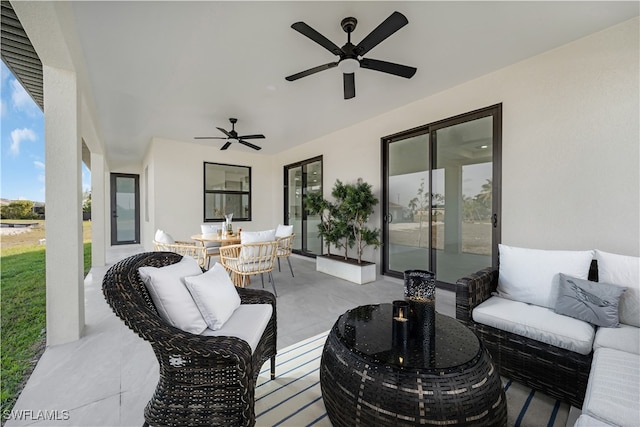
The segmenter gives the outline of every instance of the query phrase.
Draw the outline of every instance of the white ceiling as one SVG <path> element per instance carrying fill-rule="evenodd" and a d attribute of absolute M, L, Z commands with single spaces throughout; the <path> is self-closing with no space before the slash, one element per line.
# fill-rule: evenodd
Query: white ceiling
<path fill-rule="evenodd" d="M 263 133 L 267 138 L 256 142 L 263 147 L 261 153 L 272 154 L 338 130 L 585 36 L 638 15 L 638 2 L 551 2 L 417 2 L 267 2 L 92 2 L 72 2 L 72 7 L 98 114 L 99 126 L 111 167 L 140 160 L 153 136 L 193 142 L 193 136 L 222 136 L 215 126 L 230 129 L 229 117 L 238 117 L 236 129 L 240 134 Z M 335 60 L 331 53 L 289 27 L 295 22 L 302 20 L 341 47 L 347 40 L 339 21 L 352 15 L 359 21 L 351 39 L 355 45 L 394 11 L 400 11 L 410 23 L 364 56 L 417 67 L 418 71 L 412 80 L 364 69 L 356 73 L 356 99 L 343 100 L 341 71 L 335 68 L 292 82 L 285 81 L 285 76 Z M 255 151 L 239 144 L 233 144 L 229 150 Z M 225 141 L 209 140 L 200 143 L 220 147 Z"/>

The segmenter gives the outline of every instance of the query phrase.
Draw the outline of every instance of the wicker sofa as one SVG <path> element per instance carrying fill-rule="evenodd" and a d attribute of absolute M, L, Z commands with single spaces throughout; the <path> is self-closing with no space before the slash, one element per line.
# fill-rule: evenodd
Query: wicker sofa
<path fill-rule="evenodd" d="M 103 280 L 103 294 L 116 315 L 122 319 L 126 325 L 151 345 L 159 364 L 160 378 L 154 394 L 144 410 L 145 425 L 164 426 L 251 426 L 255 425 L 254 400 L 255 385 L 261 367 L 265 361 L 271 359 L 271 377 L 275 375 L 276 335 L 276 298 L 272 293 L 261 290 L 237 288 L 241 304 L 271 304 L 272 314 L 253 351 L 247 341 L 233 336 L 208 336 L 189 333 L 168 324 L 159 314 L 146 287 L 139 274 L 139 267 L 163 267 L 178 263 L 183 259 L 182 255 L 170 252 L 151 252 L 131 256 L 113 265 L 107 272 Z"/>
<path fill-rule="evenodd" d="M 633 382 L 640 382 L 638 371 L 640 364 L 640 329 L 633 325 L 621 324 L 621 328 L 594 328 L 594 338 L 587 354 L 583 354 L 481 323 L 474 319 L 474 310 L 483 303 L 496 296 L 500 272 L 499 268 L 487 268 L 457 280 L 456 288 L 456 318 L 473 330 L 485 344 L 502 375 L 540 391 L 548 395 L 582 409 L 584 414 L 591 414 L 604 425 L 617 423 L 607 420 L 609 416 L 590 412 L 594 406 L 629 406 L 633 409 L 625 415 L 627 421 L 636 419 L 633 410 L 638 414 L 638 401 L 640 394 Z M 593 387 L 599 387 L 589 378 L 596 376 L 604 367 L 601 361 L 598 366 L 592 366 L 593 361 L 601 359 L 611 351 L 629 353 L 638 358 L 634 371 L 625 367 L 623 371 L 612 374 L 610 368 L 608 382 L 620 384 L 629 383 L 630 387 L 626 396 L 619 396 L 614 393 L 609 393 L 611 401 L 606 403 L 596 402 L 600 397 L 608 395 L 600 390 L 593 392 Z M 598 261 L 592 260 L 588 275 L 589 280 L 598 281 Z M 638 283 L 633 291 L 626 291 L 630 300 L 638 300 Z M 604 356 L 594 358 L 594 352 L 602 354 Z M 546 310 L 554 315 L 553 310 L 541 309 L 542 314 Z M 635 310 L 633 316 L 638 316 Z"/>
<path fill-rule="evenodd" d="M 472 317 L 473 309 L 490 298 L 496 291 L 498 280 L 498 268 L 487 268 L 478 272 L 459 279 L 456 285 L 456 318 L 474 331 L 487 347 L 502 375 L 533 388 L 553 397 L 570 403 L 577 408 L 582 407 L 591 365 L 592 355 L 583 355 L 532 339 L 475 322 Z"/>

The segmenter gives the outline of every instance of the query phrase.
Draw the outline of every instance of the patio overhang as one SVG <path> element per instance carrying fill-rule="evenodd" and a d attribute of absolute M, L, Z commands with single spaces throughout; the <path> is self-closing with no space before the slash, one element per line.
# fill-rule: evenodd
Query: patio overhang
<path fill-rule="evenodd" d="M 7 66 L 39 107 L 44 111 L 43 69 L 41 61 L 15 12 L 10 2 L 6 0 L 1 1 L 1 28 L 0 49 L 2 58 Z"/>

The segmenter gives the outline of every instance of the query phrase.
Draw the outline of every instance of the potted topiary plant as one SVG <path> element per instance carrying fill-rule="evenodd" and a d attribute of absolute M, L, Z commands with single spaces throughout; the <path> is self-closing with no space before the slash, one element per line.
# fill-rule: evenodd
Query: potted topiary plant
<path fill-rule="evenodd" d="M 310 213 L 319 215 L 320 219 L 318 230 L 327 249 L 327 254 L 316 257 L 317 270 L 361 284 L 375 280 L 375 263 L 362 260 L 364 248 L 371 245 L 377 248 L 381 243 L 378 238 L 380 230 L 368 228 L 367 223 L 378 201 L 371 191 L 371 185 L 359 179 L 356 184 L 344 184 L 338 179 L 332 190 L 333 202 L 326 200 L 318 193 L 311 193 L 307 195 L 306 203 Z M 344 251 L 343 257 L 331 254 L 331 247 Z M 355 248 L 356 252 L 356 258 L 349 258 L 349 249 Z"/>

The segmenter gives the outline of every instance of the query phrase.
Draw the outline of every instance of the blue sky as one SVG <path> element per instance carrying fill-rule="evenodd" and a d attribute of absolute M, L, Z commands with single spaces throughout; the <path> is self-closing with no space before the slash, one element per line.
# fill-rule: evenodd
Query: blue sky
<path fill-rule="evenodd" d="M 1 121 L 0 125 L 1 141 L 1 164 L 0 198 L 13 200 L 22 199 L 45 202 L 45 156 L 44 133 L 44 114 L 39 108 L 6 66 L 3 61 L 1 65 L 1 84 L 0 88 L 1 108 Z M 84 164 L 82 170 L 82 184 L 83 190 L 90 190 L 90 173 Z"/>

